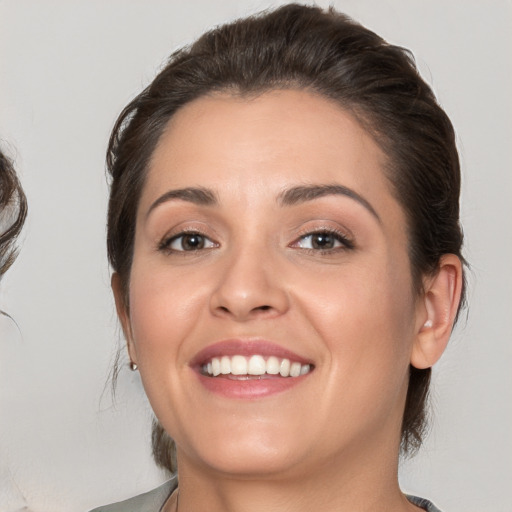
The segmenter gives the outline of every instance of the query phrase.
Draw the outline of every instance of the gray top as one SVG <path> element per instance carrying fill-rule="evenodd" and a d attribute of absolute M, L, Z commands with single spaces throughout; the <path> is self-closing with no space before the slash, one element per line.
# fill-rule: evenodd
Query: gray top
<path fill-rule="evenodd" d="M 89 512 L 160 512 L 163 506 L 171 494 L 177 488 L 177 477 L 175 477 L 153 490 L 121 502 L 99 507 Z M 427 512 L 442 512 L 428 500 L 408 495 L 407 497 L 410 502 L 422 508 Z"/>
<path fill-rule="evenodd" d="M 415 505 L 423 509 L 427 512 L 441 512 L 435 505 L 428 500 L 421 498 L 413 496 L 407 495 L 408 500 Z"/>
<path fill-rule="evenodd" d="M 155 489 L 126 500 L 112 504 L 98 507 L 89 512 L 160 512 L 165 503 L 177 486 L 177 477 L 175 477 L 161 485 Z"/>

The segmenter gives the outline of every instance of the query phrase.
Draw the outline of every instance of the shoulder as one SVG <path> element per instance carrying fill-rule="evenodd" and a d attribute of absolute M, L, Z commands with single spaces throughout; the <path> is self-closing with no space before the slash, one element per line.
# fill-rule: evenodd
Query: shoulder
<path fill-rule="evenodd" d="M 140 512 L 159 512 L 169 496 L 177 488 L 177 477 L 174 477 L 155 489 L 126 500 L 108 505 L 98 507 L 89 512 L 131 512 L 135 511 Z"/>
<path fill-rule="evenodd" d="M 407 495 L 408 500 L 415 505 L 421 508 L 427 512 L 441 512 L 435 505 L 428 500 L 426 499 L 413 496 Z"/>

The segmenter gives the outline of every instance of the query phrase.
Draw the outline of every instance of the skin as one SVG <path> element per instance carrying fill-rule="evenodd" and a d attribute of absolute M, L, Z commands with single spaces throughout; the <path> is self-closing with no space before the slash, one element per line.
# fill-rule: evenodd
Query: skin
<path fill-rule="evenodd" d="M 418 367 L 430 367 L 440 356 L 447 343 L 460 293 L 461 273 L 459 260 L 450 254 L 443 257 L 438 274 L 424 279 L 425 294 L 413 294 L 405 217 L 382 170 L 386 158 L 377 144 L 350 114 L 331 101 L 306 91 L 289 90 L 269 92 L 253 98 L 240 98 L 225 94 L 203 97 L 184 106 L 170 122 L 155 151 L 139 205 L 127 308 L 118 276 L 113 276 L 113 288 L 131 359 L 138 364 L 145 390 L 161 424 L 177 443 L 180 481 L 179 511 L 344 510 L 358 511 L 417 510 L 399 491 L 397 473 L 400 432 L 411 362 Z M 235 399 L 211 393 L 200 382 L 190 363 L 198 352 L 213 343 L 230 338 L 249 340 L 263 337 L 312 361 L 315 369 L 294 388 L 259 399 Z M 340 185 L 363 197 L 363 202 L 343 194 L 331 194 L 285 206 L 279 200 L 285 190 L 303 185 Z M 159 200 L 167 191 L 200 186 L 213 192 L 217 205 L 200 205 L 180 199 Z M 350 240 L 348 245 L 341 239 L 329 251 L 313 248 L 310 233 L 333 230 Z M 183 251 L 179 234 L 188 230 L 200 231 L 206 242 L 205 249 Z M 165 510 L 174 510 L 176 504 L 170 500 Z M 171 249 L 161 243 L 173 239 Z"/>

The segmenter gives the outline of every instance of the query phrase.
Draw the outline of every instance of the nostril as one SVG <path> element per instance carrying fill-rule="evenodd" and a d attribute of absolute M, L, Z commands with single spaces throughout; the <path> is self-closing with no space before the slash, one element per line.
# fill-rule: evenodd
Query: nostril
<path fill-rule="evenodd" d="M 271 309 L 271 306 L 267 305 L 265 305 L 255 308 L 257 310 L 266 311 Z"/>

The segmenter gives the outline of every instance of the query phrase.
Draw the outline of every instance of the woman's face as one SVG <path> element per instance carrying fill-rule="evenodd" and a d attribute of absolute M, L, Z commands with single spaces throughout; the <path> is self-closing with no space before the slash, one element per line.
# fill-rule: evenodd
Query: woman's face
<path fill-rule="evenodd" d="M 419 321 L 419 299 L 413 295 L 404 215 L 382 170 L 386 159 L 376 143 L 349 113 L 325 98 L 304 91 L 286 90 L 269 92 L 248 100 L 222 93 L 198 99 L 182 108 L 172 119 L 153 156 L 139 206 L 129 292 L 129 310 L 123 321 L 132 360 L 137 362 L 147 395 L 161 424 L 177 443 L 180 464 L 237 474 L 286 474 L 323 467 L 335 461 L 363 460 L 383 450 L 397 453 L 412 348 Z"/>

